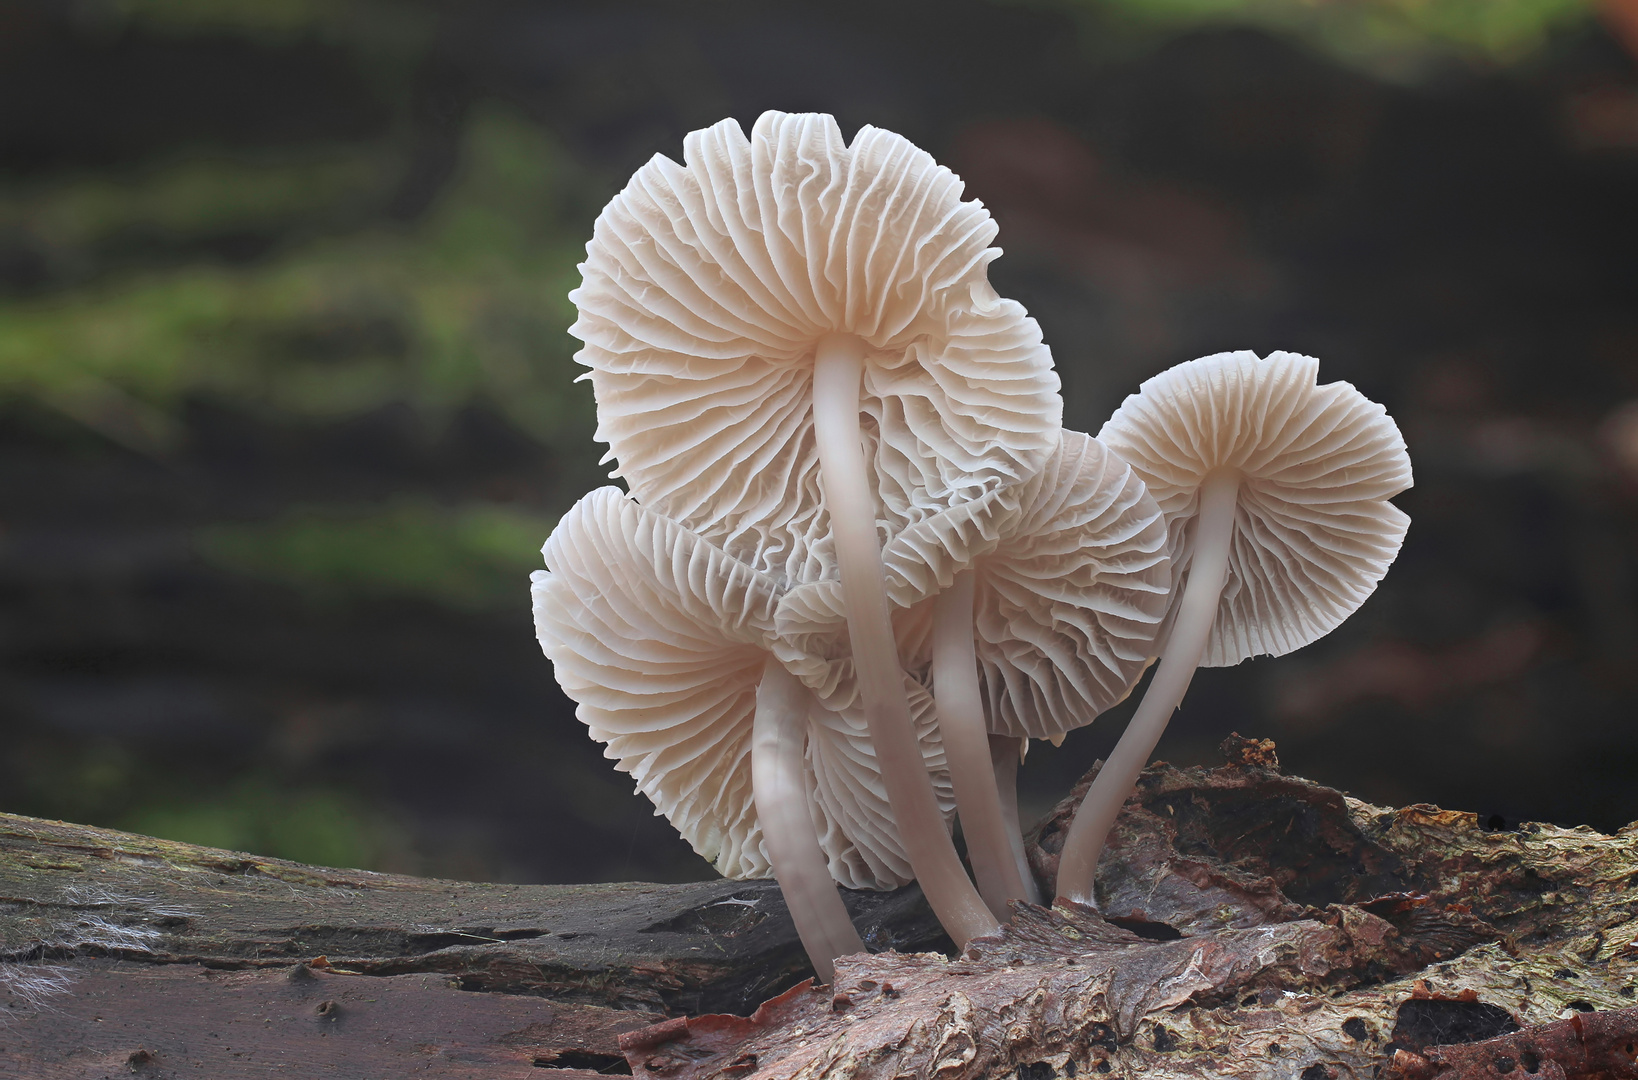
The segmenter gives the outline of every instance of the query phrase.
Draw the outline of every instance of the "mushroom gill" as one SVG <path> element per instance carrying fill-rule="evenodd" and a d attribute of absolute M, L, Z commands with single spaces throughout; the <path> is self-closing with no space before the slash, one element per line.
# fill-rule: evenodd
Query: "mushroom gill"
<path fill-rule="evenodd" d="M 1037 327 L 1018 304 L 998 297 L 986 279 L 996 227 L 980 203 L 963 201 L 961 181 L 901 136 L 866 126 L 849 145 L 828 115 L 767 113 L 747 137 L 732 119 L 686 137 L 683 164 L 654 156 L 599 216 L 573 299 L 581 311 L 573 328 L 598 401 L 599 432 L 636 498 L 785 585 L 835 579 L 846 595 L 846 621 L 862 704 L 900 834 L 932 907 L 958 944 L 996 927 L 956 856 L 916 746 L 885 593 L 880 537 L 1032 477 L 1058 442 L 1062 406 L 1051 358 Z"/>
<path fill-rule="evenodd" d="M 886 800 L 865 725 L 857 709 L 828 710 L 774 655 L 773 614 L 780 590 L 771 577 L 739 562 L 683 527 L 610 487 L 589 493 L 566 514 L 542 549 L 548 566 L 531 579 L 537 636 L 581 722 L 690 844 L 728 878 L 776 877 L 816 970 L 828 982 L 833 957 L 863 949 L 835 890 L 836 882 L 855 888 L 891 889 L 912 880 L 911 869 Z M 942 823 L 953 809 L 940 739 L 926 688 L 906 682 L 919 769 L 931 775 Z"/>
<path fill-rule="evenodd" d="M 884 551 L 889 597 L 897 609 L 900 653 L 907 668 L 929 673 L 968 853 L 984 899 L 999 917 L 1010 900 L 1036 899 L 1030 876 L 1021 866 L 1015 800 L 1002 799 L 999 787 L 1013 788 L 1010 776 L 998 782 L 990 737 L 1059 739 L 1126 697 L 1153 655 L 1173 582 L 1165 518 L 1134 470 L 1095 438 L 1067 430 L 1043 470 L 1009 491 L 999 505 L 967 504 L 918 523 L 890 539 Z M 846 700 L 852 657 L 837 653 L 825 638 L 843 618 L 844 600 L 835 581 L 796 586 L 780 598 L 775 615 L 781 646 L 800 651 L 787 662 L 827 701 Z"/>
<path fill-rule="evenodd" d="M 1284 655 L 1328 633 L 1367 599 L 1394 560 L 1408 525 L 1408 517 L 1387 500 L 1411 486 L 1412 473 L 1403 438 L 1385 410 L 1345 382 L 1318 385 L 1318 360 L 1298 354 L 1235 352 L 1182 363 L 1145 382 L 1106 423 L 1098 435 L 1140 475 L 1165 514 L 1178 581 L 1157 671 L 1125 732 L 1084 798 L 1062 847 L 1057 895 L 1093 905 L 1095 872 L 1106 835 L 1198 666 L 1230 666 L 1256 654 Z"/>

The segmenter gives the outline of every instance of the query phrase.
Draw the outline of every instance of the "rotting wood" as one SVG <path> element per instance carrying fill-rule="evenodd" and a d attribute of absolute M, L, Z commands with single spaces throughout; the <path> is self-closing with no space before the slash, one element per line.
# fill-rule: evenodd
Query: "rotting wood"
<path fill-rule="evenodd" d="M 561 1001 L 661 1012 L 744 1011 L 810 973 L 775 882 L 719 881 L 668 886 L 640 883 L 552 886 L 470 883 L 318 867 L 56 822 L 0 815 L 0 958 L 110 956 L 144 962 L 197 964 L 214 969 L 282 967 L 323 955 L 338 967 L 369 976 L 427 972 L 459 979 L 464 989 L 545 995 Z M 887 894 L 847 893 L 850 909 L 872 947 L 929 948 L 944 940 L 914 888 Z"/>
<path fill-rule="evenodd" d="M 1465 1080 L 1479 1074 L 1440 1045 L 1516 1035 L 1559 1047 L 1547 1025 L 1577 1016 L 1618 1052 L 1638 978 L 1638 825 L 1614 835 L 1536 825 L 1488 832 L 1475 815 L 1423 806 L 1384 810 L 1279 771 L 1271 744 L 1231 739 L 1228 765 L 1211 770 L 1152 766 L 1117 824 L 1097 894 L 1111 921 L 1086 908 L 1024 909 L 997 938 L 977 940 L 962 959 L 911 951 L 844 958 L 834 990 L 797 987 L 743 1015 L 800 976 L 800 949 L 772 882 L 575 886 L 478 885 L 324 869 L 57 823 L 0 817 L 0 979 L 9 996 L 0 1035 L 0 1074 L 44 1078 L 116 1075 L 254 1077 L 300 1060 L 311 1075 L 462 1078 L 593 1075 L 628 1061 L 636 1074 L 659 1077 L 932 1076 L 1266 1077 L 1270 1080 L 1363 1080 L 1400 1067 L 1402 1080 Z M 913 891 L 847 897 L 874 943 L 927 948 L 937 931 Z M 1038 871 L 1049 871 L 1074 797 L 1045 820 L 1031 854 Z M 1544 1077 L 1629 1076 L 1538 1050 Z"/>
<path fill-rule="evenodd" d="M 1566 1019 L 1471 1043 L 1438 1046 L 1418 1051 L 1410 1049 L 1397 1049 L 1384 1072 L 1384 1080 L 1485 1080 L 1539 1076 L 1546 1080 L 1562 1077 L 1607 1077 L 1611 1080 L 1632 1080 L 1638 1076 L 1638 1007 L 1608 1012 L 1577 1013 Z"/>
<path fill-rule="evenodd" d="M 623 1064 L 615 1035 L 669 1013 L 749 1009 L 810 972 L 776 885 L 768 881 L 560 886 L 475 884 L 317 867 L 56 822 L 0 815 L 0 1077 L 37 1079 L 136 1074 L 220 1078 L 265 1076 L 276 1062 L 301 1064 L 294 1074 L 374 1078 L 404 1074 L 450 1080 L 484 1077 L 573 1075 L 570 1066 Z M 892 894 L 848 893 L 845 900 L 868 940 L 880 947 L 931 948 L 949 945 L 913 886 Z M 315 982 L 337 984 L 312 1000 Z M 340 1011 L 314 1012 L 326 1000 Z"/>
<path fill-rule="evenodd" d="M 192 964 L 154 964 L 125 961 L 85 961 L 59 972 L 65 987 L 29 1016 L 14 1018 L 0 1034 L 2 1075 L 47 1080 L 113 1075 L 210 1077 L 214 1080 L 251 1080 L 274 1075 L 375 1078 L 431 1075 L 443 1080 L 582 1080 L 624 1063 L 616 1041 L 620 1033 L 660 1019 L 653 1014 L 556 1003 L 524 995 L 462 992 L 456 979 L 427 974 L 362 978 L 302 965 L 276 970 L 217 971 Z"/>
<path fill-rule="evenodd" d="M 1049 1077 L 1072 1076 L 1366 1080 L 1401 1048 L 1424 1049 L 1439 1040 L 1411 1037 L 1424 1028 L 1448 1038 L 1481 1038 L 1588 1010 L 1618 1010 L 1633 1006 L 1638 964 L 1638 825 L 1614 835 L 1531 824 L 1512 831 L 1485 831 L 1476 815 L 1423 806 L 1384 810 L 1278 771 L 1272 745 L 1232 738 L 1224 747 L 1231 764 L 1213 770 L 1152 766 L 1117 823 L 1097 892 L 1113 923 L 1082 907 L 1023 908 L 997 938 L 975 940 L 964 957 L 873 955 L 840 960 L 835 988 L 792 990 L 749 1019 L 714 1017 L 674 1020 L 620 1037 L 635 1074 L 673 1080 L 713 1077 Z M 1044 822 L 1031 858 L 1047 872 L 1076 802 L 1073 795 Z"/>

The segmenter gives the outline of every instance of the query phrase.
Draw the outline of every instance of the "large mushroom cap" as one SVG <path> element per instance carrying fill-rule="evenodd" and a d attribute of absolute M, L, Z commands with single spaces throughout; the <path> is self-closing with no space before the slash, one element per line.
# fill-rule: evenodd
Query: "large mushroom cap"
<path fill-rule="evenodd" d="M 749 754 L 757 688 L 770 647 L 778 588 L 771 577 L 731 558 L 674 521 L 650 512 L 612 486 L 589 493 L 566 514 L 542 550 L 550 570 L 533 574 L 532 590 L 538 638 L 581 722 L 694 849 L 730 878 L 771 877 L 753 800 Z M 855 712 L 831 713 L 814 702 L 809 719 L 810 804 L 833 877 L 853 888 L 895 888 L 913 877 L 882 789 L 864 722 Z M 912 682 L 909 689 L 921 750 L 946 814 L 953 806 L 929 694 Z"/>
<path fill-rule="evenodd" d="M 684 523 L 734 556 L 787 581 L 816 580 L 832 567 L 811 411 L 811 374 L 817 341 L 832 333 L 854 334 L 866 348 L 861 415 L 879 514 L 891 530 L 1034 473 L 1055 445 L 1061 420 L 1059 385 L 1037 325 L 1017 303 L 998 297 L 986 279 L 996 227 L 979 202 L 963 202 L 960 179 L 899 135 L 867 126 L 848 145 L 829 115 L 766 112 L 748 138 L 732 119 L 687 136 L 681 165 L 657 154 L 599 216 L 573 299 L 581 310 L 573 328 L 598 399 L 599 432 L 632 490 L 649 508 Z"/>
<path fill-rule="evenodd" d="M 889 597 L 900 606 L 894 623 L 904 666 L 921 671 L 930 661 L 930 602 L 920 599 L 949 587 L 956 573 L 970 568 L 975 574 L 975 645 L 990 731 L 1015 737 L 1054 738 L 1088 722 L 1127 695 L 1155 652 L 1155 638 L 1167 610 L 1172 574 L 1165 518 L 1131 467 L 1094 438 L 1066 430 L 1057 449 L 1037 475 L 992 497 L 928 518 L 897 533 L 884 548 Z M 851 664 L 842 634 L 842 597 L 836 581 L 793 586 L 779 601 L 775 618 L 784 642 L 797 653 L 787 665 L 828 701 L 849 701 Z"/>
<path fill-rule="evenodd" d="M 1229 573 L 1201 665 L 1228 666 L 1255 655 L 1288 653 L 1326 634 L 1365 602 L 1396 556 L 1409 518 L 1386 500 L 1412 486 L 1411 466 L 1402 436 L 1384 409 L 1344 382 L 1317 385 L 1318 360 L 1278 351 L 1264 359 L 1243 351 L 1218 354 L 1178 365 L 1146 381 L 1105 424 L 1098 437 L 1133 466 L 1165 513 L 1171 528 L 1174 565 L 1181 578 L 1190 567 L 1198 487 L 1214 469 L 1236 470 L 1242 477 L 1229 556 Z"/>

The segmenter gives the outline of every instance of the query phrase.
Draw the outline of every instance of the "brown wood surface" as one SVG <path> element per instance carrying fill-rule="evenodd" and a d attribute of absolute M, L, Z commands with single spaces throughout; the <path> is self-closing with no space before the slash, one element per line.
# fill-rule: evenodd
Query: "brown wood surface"
<path fill-rule="evenodd" d="M 0 1080 L 115 1075 L 204 1076 L 449 1077 L 548 1075 L 561 1057 L 602 1067 L 621 1060 L 615 1033 L 671 1013 L 745 1011 L 811 973 L 776 885 L 770 881 L 542 886 L 467 883 L 317 867 L 64 823 L 0 815 Z M 890 894 L 848 893 L 845 899 L 875 947 L 925 948 L 947 943 L 915 887 Z"/>
<path fill-rule="evenodd" d="M 1613 835 L 1534 824 L 1488 830 L 1476 815 L 1426 806 L 1381 809 L 1280 771 L 1271 744 L 1231 739 L 1220 769 L 1149 768 L 1119 819 L 1097 884 L 1102 908 L 1020 908 L 998 937 L 976 940 L 962 957 L 919 951 L 943 942 L 916 890 L 846 897 L 874 952 L 841 960 L 835 988 L 800 987 L 806 967 L 776 886 L 768 882 L 530 886 L 459 883 L 314 867 L 54 822 L 0 816 L 0 1080 L 112 1077 L 581 1077 L 627 1070 L 656 1078 L 1097 1077 L 1113 1080 L 1378 1080 L 1385 1075 L 1522 1080 L 1632 1080 L 1628 1047 L 1638 1043 L 1638 824 Z M 1073 795 L 1042 824 L 1030 857 L 1044 876 L 1076 802 Z"/>
<path fill-rule="evenodd" d="M 0 1065 L 3 1075 L 40 1080 L 86 1080 L 103 1077 L 192 1077 L 237 1080 L 274 1076 L 366 1079 L 409 1076 L 459 1080 L 585 1078 L 623 1062 L 617 1036 L 662 1018 L 652 1014 L 552 1002 L 535 996 L 463 992 L 457 979 L 428 974 L 369 977 L 313 969 L 305 965 L 279 970 L 216 970 L 193 964 L 158 965 L 125 961 L 88 961 L 75 965 L 64 992 L 50 997 L 47 1008 L 17 1010 L 0 1033 Z"/>
<path fill-rule="evenodd" d="M 962 957 L 868 953 L 840 959 L 834 988 L 793 990 L 751 1016 L 675 1018 L 621 1037 L 634 1072 L 660 1080 L 940 1077 L 1104 1078 L 1115 1080 L 1378 1080 L 1395 1057 L 1409 1051 L 1457 1080 L 1478 1080 L 1463 1055 L 1438 1048 L 1513 1033 L 1535 1053 L 1487 1080 L 1621 1080 L 1629 1074 L 1605 1068 L 1638 1041 L 1638 823 L 1614 835 L 1528 823 L 1513 829 L 1487 829 L 1477 815 L 1429 806 L 1378 808 L 1279 770 L 1271 743 L 1230 739 L 1221 769 L 1150 767 L 1118 820 L 1097 886 L 1105 917 L 1080 905 L 1019 909 L 996 937 L 975 939 Z M 1031 855 L 1048 872 L 1078 797 L 1071 796 L 1044 822 Z M 1605 1051 L 1594 1055 L 1550 1025 L 1570 1016 L 1597 1017 Z"/>

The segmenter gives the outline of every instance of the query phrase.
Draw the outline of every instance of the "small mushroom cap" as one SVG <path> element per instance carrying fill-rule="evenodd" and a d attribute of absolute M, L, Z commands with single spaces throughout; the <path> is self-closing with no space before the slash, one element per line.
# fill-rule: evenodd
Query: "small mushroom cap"
<path fill-rule="evenodd" d="M 1062 450 L 1030 485 L 1021 516 L 1008 539 L 976 563 L 976 645 L 991 732 L 1016 737 L 1059 739 L 1125 698 L 1147 667 L 1168 602 L 1173 577 L 1164 519 L 1157 504 L 1130 466 L 1089 435 L 1066 431 Z"/>
<path fill-rule="evenodd" d="M 822 849 L 826 852 L 832 877 L 846 888 L 892 890 L 916 879 L 900 837 L 877 763 L 867 721 L 860 709 L 831 710 L 815 700 L 810 707 L 808 760 L 815 776 L 811 799 Z M 907 676 L 905 683 L 918 742 L 947 828 L 954 824 L 955 802 L 932 696 L 925 685 Z"/>
<path fill-rule="evenodd" d="M 1261 360 L 1250 350 L 1213 355 L 1176 366 L 1144 382 L 1103 427 L 1098 437 L 1133 465 L 1168 518 L 1175 570 L 1185 577 L 1192 560 L 1199 485 L 1213 469 L 1236 469 L 1242 476 L 1229 559 L 1229 574 L 1201 666 L 1230 666 L 1254 655 L 1284 655 L 1326 634 L 1361 605 L 1374 590 L 1398 552 L 1410 519 L 1387 500 L 1412 486 L 1411 465 L 1402 435 L 1384 409 L 1344 381 L 1319 385 L 1317 359 L 1278 351 Z"/>
<path fill-rule="evenodd" d="M 975 577 L 975 645 L 990 731 L 1015 737 L 1058 738 L 1125 698 L 1146 667 L 1167 609 L 1172 577 L 1166 525 L 1161 510 L 1131 467 L 1097 440 L 1080 432 L 1064 431 L 1060 445 L 1040 473 L 983 503 L 966 505 L 906 528 L 889 541 L 883 551 L 903 666 L 924 672 L 931 656 L 932 595 L 949 586 L 958 572 L 971 568 Z M 786 664 L 829 703 L 851 703 L 851 666 L 841 625 L 843 604 L 838 582 L 825 581 L 793 587 L 780 601 L 775 616 L 784 641 L 800 646 L 806 665 Z"/>
<path fill-rule="evenodd" d="M 674 521 L 646 510 L 612 486 L 589 493 L 566 514 L 542 550 L 550 570 L 532 575 L 536 633 L 564 691 L 577 702 L 576 716 L 694 849 L 730 878 L 768 877 L 771 872 L 754 806 L 749 755 L 756 694 L 770 646 L 778 588 L 772 578 L 726 555 Z M 831 713 L 814 703 L 809 713 L 809 804 L 834 877 L 851 888 L 895 888 L 913 879 L 875 765 L 865 720 L 855 712 Z M 908 687 L 924 757 L 947 815 L 954 806 L 929 694 L 913 681 Z"/>
<path fill-rule="evenodd" d="M 599 430 L 634 494 L 649 508 L 683 523 L 738 559 L 787 581 L 816 580 L 834 569 L 811 413 L 813 360 L 818 340 L 834 332 L 855 335 L 866 348 L 861 417 L 880 517 L 895 529 L 1038 471 L 1055 443 L 1061 420 L 1059 384 L 1038 326 L 1017 303 L 998 297 L 986 279 L 996 227 L 980 203 L 962 200 L 961 180 L 899 135 L 867 126 L 848 144 L 829 115 L 768 113 L 759 117 L 748 139 L 733 119 L 686 136 L 683 165 L 657 155 L 641 168 L 598 218 L 573 299 L 581 313 L 573 327 L 598 400 Z"/>

